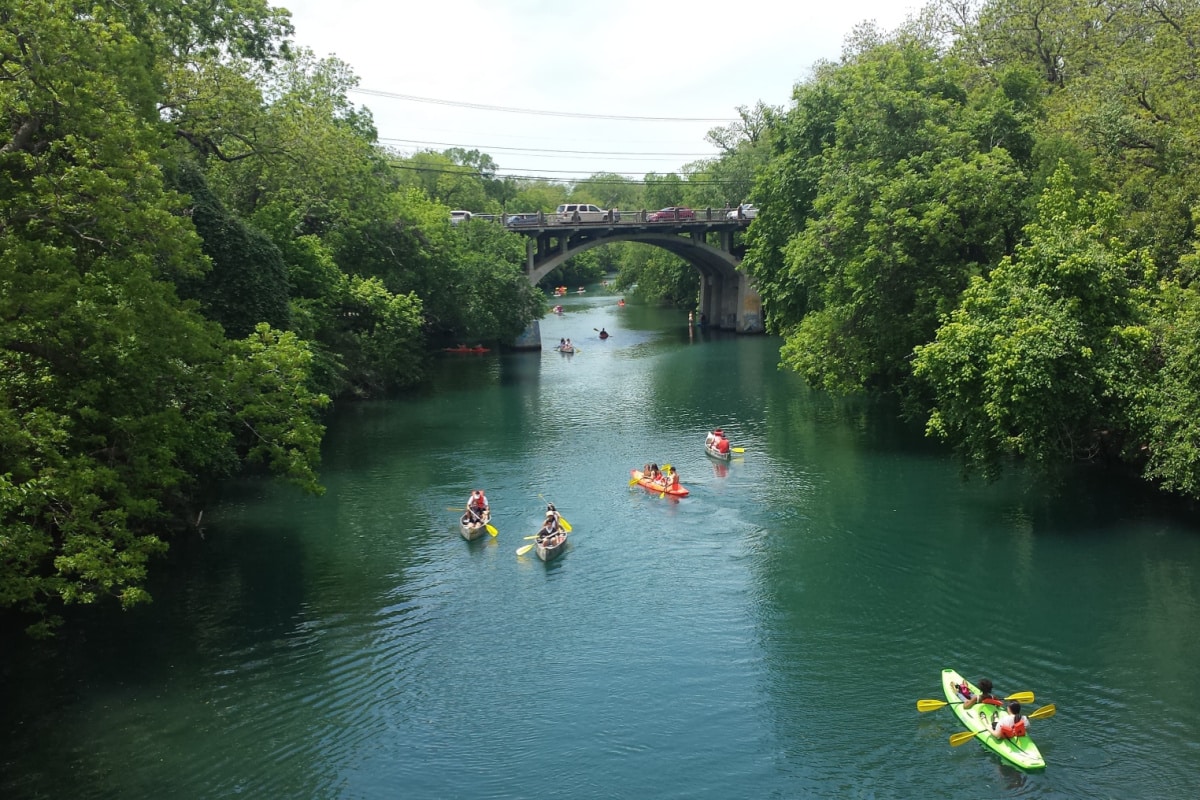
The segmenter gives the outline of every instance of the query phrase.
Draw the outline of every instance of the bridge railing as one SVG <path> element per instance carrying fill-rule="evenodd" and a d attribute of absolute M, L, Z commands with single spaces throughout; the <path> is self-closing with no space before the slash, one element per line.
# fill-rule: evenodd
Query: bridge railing
<path fill-rule="evenodd" d="M 510 213 L 503 215 L 473 215 L 472 219 L 500 223 L 510 228 L 564 226 L 598 226 L 618 224 L 627 225 L 666 225 L 682 222 L 737 222 L 747 226 L 751 220 L 740 215 L 739 210 L 730 208 L 691 209 L 692 214 L 675 212 L 668 213 L 658 210 L 645 210 L 627 211 L 616 209 L 609 210 L 604 219 L 596 221 L 584 220 L 560 220 L 555 213 L 537 212 Z M 730 217 L 731 211 L 736 216 Z"/>

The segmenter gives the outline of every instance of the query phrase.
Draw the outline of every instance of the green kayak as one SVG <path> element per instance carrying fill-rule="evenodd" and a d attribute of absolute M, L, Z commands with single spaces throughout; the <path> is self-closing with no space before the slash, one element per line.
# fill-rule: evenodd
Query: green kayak
<path fill-rule="evenodd" d="M 1001 739 L 991 734 L 990 720 L 1002 710 L 998 707 L 980 703 L 964 711 L 962 704 L 964 699 L 955 688 L 965 681 L 954 669 L 943 669 L 942 684 L 945 695 L 959 719 L 969 730 L 980 732 L 976 739 L 1008 762 L 1024 770 L 1043 770 L 1046 765 L 1036 745 L 1028 735 L 1009 739 Z M 973 696 L 979 693 L 978 687 L 967 682 Z"/>

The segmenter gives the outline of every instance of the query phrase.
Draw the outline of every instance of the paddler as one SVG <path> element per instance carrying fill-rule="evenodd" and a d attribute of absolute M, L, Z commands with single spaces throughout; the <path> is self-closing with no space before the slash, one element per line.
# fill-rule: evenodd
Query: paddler
<path fill-rule="evenodd" d="M 977 683 L 980 691 L 979 695 L 971 696 L 969 688 L 964 680 L 963 685 L 957 687 L 960 695 L 966 698 L 963 704 L 963 710 L 968 709 L 980 702 L 999 707 L 1003 707 L 1003 702 L 995 697 L 993 693 L 993 684 L 991 679 L 983 678 Z"/>
<path fill-rule="evenodd" d="M 489 510 L 489 503 L 483 491 L 479 489 L 474 489 L 467 502 L 467 513 L 470 517 L 470 522 L 475 523 L 484 521 L 484 516 Z"/>
<path fill-rule="evenodd" d="M 1016 701 L 1011 701 L 1006 712 L 997 715 L 992 722 L 992 732 L 995 737 L 1001 739 L 1011 739 L 1026 735 L 1029 725 L 1027 717 L 1022 715 L 1020 703 Z"/>

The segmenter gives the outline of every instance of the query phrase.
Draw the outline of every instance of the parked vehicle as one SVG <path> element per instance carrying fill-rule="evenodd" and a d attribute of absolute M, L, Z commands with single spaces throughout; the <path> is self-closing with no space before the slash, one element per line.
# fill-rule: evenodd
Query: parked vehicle
<path fill-rule="evenodd" d="M 534 225 L 539 224 L 539 213 L 518 213 L 509 215 L 506 219 L 506 225 L 511 226 Z"/>
<path fill-rule="evenodd" d="M 457 225 L 463 221 L 469 221 L 472 217 L 472 213 L 465 210 L 452 210 L 451 213 L 450 220 L 452 225 Z"/>
<path fill-rule="evenodd" d="M 598 222 L 612 221 L 613 212 L 608 211 L 591 204 L 572 203 L 558 205 L 555 213 L 557 221 L 561 223 Z"/>
<path fill-rule="evenodd" d="M 647 222 L 662 222 L 667 221 L 690 220 L 697 219 L 693 209 L 686 207 L 668 207 L 652 213 L 647 218 Z"/>
<path fill-rule="evenodd" d="M 741 219 L 755 219 L 758 211 L 757 207 L 751 204 L 742 204 L 726 213 L 726 218 L 730 220 Z"/>

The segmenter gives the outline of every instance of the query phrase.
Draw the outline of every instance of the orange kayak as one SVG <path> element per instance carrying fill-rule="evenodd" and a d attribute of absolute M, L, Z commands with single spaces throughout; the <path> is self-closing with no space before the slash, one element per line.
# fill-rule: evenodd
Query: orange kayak
<path fill-rule="evenodd" d="M 635 469 L 631 469 L 631 479 L 635 480 L 638 484 L 651 491 L 660 494 L 664 493 L 676 497 L 688 497 L 689 491 L 681 485 L 676 485 L 668 487 L 661 483 L 655 482 L 643 477 L 643 473 Z"/>

